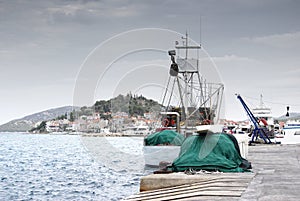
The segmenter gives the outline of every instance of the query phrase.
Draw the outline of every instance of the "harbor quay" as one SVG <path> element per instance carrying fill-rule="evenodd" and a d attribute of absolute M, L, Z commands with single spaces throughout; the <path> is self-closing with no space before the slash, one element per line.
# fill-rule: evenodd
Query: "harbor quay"
<path fill-rule="evenodd" d="M 266 200 L 278 201 L 283 200 L 287 201 L 292 200 L 299 200 L 300 194 L 300 173 L 299 175 L 300 167 L 300 144 L 284 144 L 270 145 L 262 144 L 264 145 L 249 146 L 249 155 L 248 160 L 252 162 L 253 171 L 256 175 L 255 176 L 250 183 L 248 187 L 239 200 Z"/>
<path fill-rule="evenodd" d="M 249 146 L 249 151 L 247 159 L 252 163 L 252 168 L 251 172 L 241 173 L 213 173 L 215 174 L 204 173 L 189 175 L 182 173 L 160 174 L 152 174 L 141 178 L 141 182 L 140 186 L 141 192 L 127 198 L 127 200 L 229 200 L 237 200 L 248 201 L 265 200 L 280 201 L 299 200 L 300 194 L 300 176 L 299 172 L 300 168 L 300 144 L 254 144 L 254 146 Z"/>

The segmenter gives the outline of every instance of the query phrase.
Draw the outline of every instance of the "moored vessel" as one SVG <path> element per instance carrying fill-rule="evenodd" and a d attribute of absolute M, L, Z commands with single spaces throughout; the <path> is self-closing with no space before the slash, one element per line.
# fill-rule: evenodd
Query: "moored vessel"
<path fill-rule="evenodd" d="M 214 132 L 222 132 L 222 127 L 220 124 L 219 119 L 221 112 L 221 108 L 224 86 L 219 79 L 215 80 L 208 80 L 206 76 L 210 78 L 214 77 L 218 77 L 217 72 L 209 72 L 203 73 L 203 71 L 212 71 L 210 69 L 200 65 L 201 61 L 200 57 L 202 49 L 200 45 L 190 45 L 190 40 L 187 33 L 182 39 L 182 45 L 179 45 L 179 42 L 175 42 L 175 50 L 170 50 L 168 53 L 171 58 L 171 62 L 168 81 L 163 97 L 162 104 L 166 107 L 160 114 L 161 124 L 156 130 L 157 132 L 145 137 L 144 148 L 145 165 L 150 166 L 158 166 L 161 161 L 171 162 L 177 157 L 180 150 L 180 144 L 176 144 L 172 141 L 165 142 L 162 136 L 165 130 L 171 130 L 185 138 L 189 136 L 201 133 Z M 157 144 L 148 144 L 149 137 L 157 137 Z M 205 58 L 206 62 L 209 58 Z M 178 136 L 173 138 L 178 139 Z"/>
<path fill-rule="evenodd" d="M 260 125 L 268 127 L 269 129 L 270 130 L 274 128 L 274 120 L 271 108 L 267 107 L 264 103 L 263 100 L 263 96 L 261 93 L 260 98 L 260 102 L 258 106 L 252 109 L 253 115 L 260 121 Z"/>

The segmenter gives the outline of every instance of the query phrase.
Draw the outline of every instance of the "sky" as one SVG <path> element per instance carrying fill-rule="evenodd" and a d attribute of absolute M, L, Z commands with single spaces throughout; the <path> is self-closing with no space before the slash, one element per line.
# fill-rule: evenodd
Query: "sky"
<path fill-rule="evenodd" d="M 240 120 L 248 118 L 234 94 L 240 93 L 251 107 L 258 105 L 262 93 L 265 105 L 271 108 L 275 117 L 286 114 L 286 106 L 290 106 L 290 112 L 300 112 L 300 11 L 300 1 L 292 0 L 226 0 L 222 1 L 212 0 L 155 0 L 151 1 L 141 0 L 137 1 L 123 0 L 55 0 L 51 1 L 41 0 L 0 0 L 0 124 L 37 112 L 52 108 L 69 105 L 90 104 L 99 99 L 106 99 L 129 90 L 138 93 L 143 91 L 154 99 L 160 100 L 148 86 L 160 88 L 165 82 L 169 60 L 167 52 L 174 44 L 174 40 L 187 32 L 191 40 L 200 43 L 213 61 L 225 86 L 224 96 L 225 102 L 225 115 L 227 119 Z"/>

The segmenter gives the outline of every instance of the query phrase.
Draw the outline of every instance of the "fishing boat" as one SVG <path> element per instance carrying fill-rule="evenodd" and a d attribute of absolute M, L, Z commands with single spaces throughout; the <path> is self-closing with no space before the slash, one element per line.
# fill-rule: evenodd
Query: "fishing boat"
<path fill-rule="evenodd" d="M 181 144 L 186 137 L 196 134 L 211 132 L 221 132 L 223 127 L 219 122 L 221 111 L 222 99 L 224 87 L 219 78 L 217 71 L 212 70 L 214 66 L 205 67 L 203 64 L 207 63 L 210 58 L 200 58 L 204 51 L 201 46 L 191 41 L 186 33 L 185 37 L 182 37 L 182 45 L 177 40 L 175 43 L 175 50 L 168 51 L 171 61 L 168 80 L 162 100 L 162 104 L 165 110 L 160 113 L 161 125 L 155 130 L 158 131 L 145 137 L 143 148 L 146 166 L 158 166 L 161 161 L 172 162 L 179 154 Z M 218 79 L 207 79 L 215 77 Z"/>

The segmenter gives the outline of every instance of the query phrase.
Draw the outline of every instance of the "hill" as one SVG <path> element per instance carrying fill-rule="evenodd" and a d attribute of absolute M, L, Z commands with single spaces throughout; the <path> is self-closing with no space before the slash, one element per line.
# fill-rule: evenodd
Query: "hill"
<path fill-rule="evenodd" d="M 128 113 L 128 115 L 133 116 L 143 116 L 144 114 L 145 113 L 157 111 L 161 111 L 162 106 L 158 102 L 151 99 L 148 99 L 142 96 L 143 95 L 138 96 L 136 95 L 132 96 L 131 94 L 127 94 L 126 96 L 122 95 L 118 95 L 118 96 L 107 101 L 96 101 L 96 102 L 92 107 L 92 109 L 96 112 L 102 113 L 109 112 L 115 113 L 122 112 Z"/>
<path fill-rule="evenodd" d="M 281 117 L 274 118 L 275 120 L 282 121 L 293 120 L 300 119 L 300 113 L 289 113 L 289 117 L 284 116 L 286 115 L 279 116 Z"/>
<path fill-rule="evenodd" d="M 27 131 L 33 127 L 38 122 L 53 119 L 65 114 L 65 113 L 69 113 L 75 109 L 75 110 L 79 109 L 79 107 L 67 106 L 63 106 L 65 107 L 61 107 L 47 110 L 29 115 L 19 119 L 13 120 L 0 126 L 0 131 L 4 131 L 13 132 L 13 131 L 22 132 Z"/>
<path fill-rule="evenodd" d="M 20 119 L 13 120 L 7 123 L 0 126 L 0 132 L 2 131 L 14 132 L 12 131 L 22 132 L 27 131 L 33 128 L 37 122 L 39 122 L 54 119 L 62 115 L 69 114 L 75 109 L 76 113 L 76 116 L 87 115 L 87 116 L 91 115 L 95 112 L 100 113 L 101 118 L 110 119 L 112 115 L 106 115 L 108 114 L 122 112 L 126 113 L 131 116 L 143 116 L 144 114 L 149 112 L 160 111 L 162 107 L 159 103 L 153 100 L 145 98 L 141 94 L 140 96 L 128 94 L 126 95 L 119 95 L 116 97 L 109 100 L 102 100 L 96 101 L 94 105 L 90 107 L 85 106 L 80 108 L 81 107 L 76 107 L 68 106 L 56 108 L 29 115 L 24 117 Z"/>

